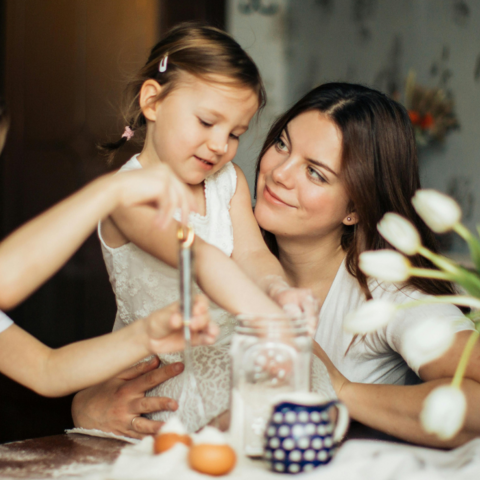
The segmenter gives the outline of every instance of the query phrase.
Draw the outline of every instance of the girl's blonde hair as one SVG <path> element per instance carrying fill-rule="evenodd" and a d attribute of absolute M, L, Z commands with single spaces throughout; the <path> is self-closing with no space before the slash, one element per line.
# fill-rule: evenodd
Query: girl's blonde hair
<path fill-rule="evenodd" d="M 266 104 L 266 94 L 258 68 L 250 57 L 230 35 L 223 31 L 213 27 L 197 23 L 182 23 L 175 27 L 158 43 L 154 46 L 145 65 L 135 76 L 126 87 L 123 111 L 122 112 L 125 123 L 134 133 L 132 138 L 139 146 L 144 144 L 146 128 L 146 120 L 139 105 L 139 97 L 142 86 L 146 80 L 154 79 L 163 87 L 161 92 L 155 101 L 163 99 L 178 85 L 181 74 L 185 72 L 203 80 L 211 82 L 220 82 L 218 76 L 228 79 L 227 83 L 234 86 L 251 88 L 256 94 L 258 98 L 259 110 Z M 109 161 L 113 160 L 116 151 L 127 142 L 129 136 L 124 136 L 117 141 L 101 145 L 100 149 L 109 156 Z M 166 71 L 159 71 L 160 63 L 168 57 Z"/>

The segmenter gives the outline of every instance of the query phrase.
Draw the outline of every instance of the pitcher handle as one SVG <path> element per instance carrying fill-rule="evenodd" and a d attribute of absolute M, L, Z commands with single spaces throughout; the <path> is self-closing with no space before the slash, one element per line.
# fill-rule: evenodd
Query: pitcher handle
<path fill-rule="evenodd" d="M 337 400 L 334 400 L 328 403 L 328 408 L 332 407 L 336 407 L 338 414 L 335 428 L 333 434 L 333 439 L 335 443 L 340 442 L 344 437 L 349 425 L 350 419 L 347 407 L 341 402 Z"/>

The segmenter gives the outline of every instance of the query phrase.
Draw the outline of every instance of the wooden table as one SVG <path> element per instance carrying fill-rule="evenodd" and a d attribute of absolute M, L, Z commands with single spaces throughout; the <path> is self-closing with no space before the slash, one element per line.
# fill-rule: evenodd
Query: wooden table
<path fill-rule="evenodd" d="M 126 443 L 118 440 L 93 437 L 76 434 L 70 435 L 58 435 L 9 443 L 0 445 L 0 478 L 12 478 L 17 479 L 34 478 L 38 479 L 51 478 L 61 469 L 76 464 L 94 465 L 102 463 L 113 463 Z"/>
<path fill-rule="evenodd" d="M 70 435 L 58 435 L 9 443 L 0 446 L 0 478 L 24 479 L 29 478 L 41 479 L 56 476 L 67 467 L 77 464 L 92 465 L 104 463 L 113 463 L 126 443 L 121 441 L 74 434 Z M 399 440 L 355 422 L 352 422 L 346 439 L 378 439 L 392 441 L 399 441 Z"/>

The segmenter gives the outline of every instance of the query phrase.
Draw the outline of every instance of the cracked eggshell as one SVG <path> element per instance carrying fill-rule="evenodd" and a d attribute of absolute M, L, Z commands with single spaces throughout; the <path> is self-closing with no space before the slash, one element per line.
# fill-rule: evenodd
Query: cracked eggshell
<path fill-rule="evenodd" d="M 187 433 L 185 428 L 181 422 L 177 417 L 171 417 L 160 430 L 155 439 L 154 446 L 154 450 L 155 454 L 163 453 L 173 447 L 177 443 L 182 443 L 189 447 L 192 445 L 192 439 Z"/>

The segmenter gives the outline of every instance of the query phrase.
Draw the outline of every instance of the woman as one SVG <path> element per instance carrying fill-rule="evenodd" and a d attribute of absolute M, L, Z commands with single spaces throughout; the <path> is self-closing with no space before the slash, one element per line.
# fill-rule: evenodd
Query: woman
<path fill-rule="evenodd" d="M 347 406 L 353 419 L 408 441 L 429 445 L 450 446 L 461 444 L 480 433 L 480 416 L 470 407 L 464 429 L 452 441 L 445 443 L 423 431 L 419 422 L 423 401 L 432 389 L 451 380 L 460 355 L 473 327 L 466 319 L 455 325 L 457 331 L 455 343 L 444 356 L 425 365 L 417 365 L 414 358 L 410 358 L 403 342 L 403 334 L 409 326 L 428 316 L 441 316 L 454 323 L 462 313 L 454 306 L 425 306 L 406 310 L 384 329 L 361 338 L 355 338 L 343 330 L 343 321 L 349 312 L 355 310 L 370 298 L 384 298 L 399 304 L 430 294 L 453 294 L 452 284 L 436 280 L 413 278 L 402 288 L 367 280 L 358 267 L 358 255 L 365 250 L 389 248 L 375 227 L 386 211 L 397 212 L 414 223 L 420 231 L 424 245 L 434 250 L 435 245 L 431 234 L 412 207 L 411 198 L 420 185 L 413 129 L 405 109 L 379 92 L 361 86 L 345 84 L 325 84 L 311 91 L 279 119 L 271 129 L 261 153 L 257 173 L 257 190 L 256 219 L 265 232 L 265 238 L 272 251 L 277 255 L 293 286 L 311 288 L 322 305 L 314 352 L 326 363 L 336 394 Z M 463 386 L 470 406 L 480 397 L 480 346 L 477 346 Z M 419 256 L 410 259 L 415 266 L 430 267 L 428 263 Z M 406 386 L 415 378 L 412 368 L 425 383 Z"/>
<path fill-rule="evenodd" d="M 343 331 L 343 320 L 348 312 L 354 310 L 370 298 L 387 298 L 398 303 L 430 294 L 450 294 L 453 286 L 441 281 L 414 278 L 403 289 L 367 280 L 358 267 L 358 255 L 363 251 L 389 247 L 376 231 L 376 225 L 386 211 L 394 211 L 411 220 L 418 228 L 427 247 L 435 249 L 432 235 L 413 210 L 410 200 L 419 185 L 417 158 L 413 132 L 406 110 L 380 93 L 361 86 L 345 84 L 326 84 L 311 91 L 279 119 L 271 129 L 261 153 L 257 173 L 257 190 L 256 219 L 264 231 L 267 244 L 278 257 L 293 287 L 311 288 L 322 305 L 313 351 L 326 363 L 336 394 L 347 406 L 353 419 L 411 442 L 435 446 L 452 447 L 463 443 L 480 433 L 480 416 L 470 407 L 464 429 L 450 442 L 442 442 L 422 430 L 418 419 L 423 400 L 434 387 L 450 381 L 461 352 L 472 327 L 467 320 L 459 325 L 455 343 L 443 357 L 425 365 L 415 365 L 405 352 L 402 343 L 402 334 L 409 325 L 428 315 L 442 316 L 454 322 L 462 313 L 453 306 L 429 306 L 408 310 L 382 331 L 356 339 Z M 93 395 L 83 391 L 76 400 L 74 411 L 77 424 L 88 417 L 85 426 L 94 427 L 97 407 L 104 397 L 100 388 Z M 480 395 L 480 349 L 477 345 L 462 387 L 471 406 Z M 135 394 L 129 391 L 125 404 L 138 405 L 134 397 L 140 394 L 138 388 Z M 142 434 L 159 426 L 142 420 Z M 429 266 L 424 259 L 414 257 L 411 262 L 418 266 Z M 416 378 L 409 366 L 416 371 L 424 383 L 409 386 Z"/>

